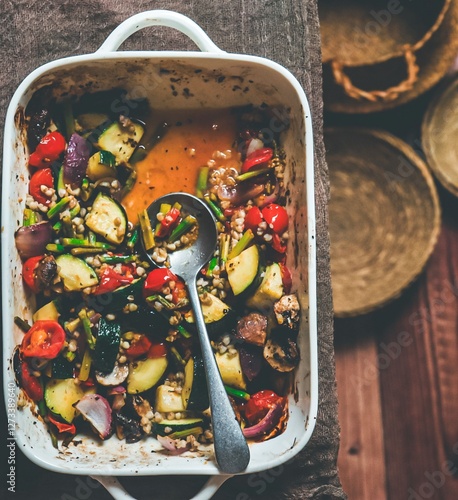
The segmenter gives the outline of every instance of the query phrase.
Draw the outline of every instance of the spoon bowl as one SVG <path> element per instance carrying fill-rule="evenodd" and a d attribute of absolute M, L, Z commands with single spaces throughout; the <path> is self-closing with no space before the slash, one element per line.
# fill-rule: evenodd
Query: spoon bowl
<path fill-rule="evenodd" d="M 169 253 L 168 257 L 171 271 L 182 279 L 185 283 L 195 320 L 205 367 L 211 412 L 212 426 L 216 461 L 221 471 L 230 474 L 238 473 L 244 471 L 248 465 L 250 458 L 249 448 L 226 393 L 216 362 L 207 332 L 201 308 L 196 282 L 199 271 L 206 265 L 214 253 L 218 240 L 218 232 L 214 217 L 208 206 L 198 198 L 192 195 L 184 193 L 172 193 L 156 199 L 148 208 L 147 212 L 153 228 L 156 223 L 156 216 L 163 202 L 172 205 L 177 202 L 181 204 L 183 212 L 196 217 L 198 230 L 197 239 L 189 245 Z M 151 252 L 144 251 L 154 265 L 159 266 L 153 259 Z"/>

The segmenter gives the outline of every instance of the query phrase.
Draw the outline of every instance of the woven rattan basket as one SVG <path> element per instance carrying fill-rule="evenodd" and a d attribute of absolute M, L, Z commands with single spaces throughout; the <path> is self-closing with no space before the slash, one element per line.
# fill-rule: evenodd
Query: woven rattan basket
<path fill-rule="evenodd" d="M 405 2 L 387 2 L 383 0 L 319 0 L 322 40 L 325 107 L 331 111 L 349 113 L 367 113 L 391 108 L 409 101 L 426 91 L 439 81 L 446 73 L 458 51 L 458 0 L 420 0 Z"/>
<path fill-rule="evenodd" d="M 449 81 L 440 88 L 428 107 L 423 119 L 422 128 L 422 146 L 429 165 L 434 174 L 444 187 L 457 197 L 458 194 L 458 76 Z"/>
<path fill-rule="evenodd" d="M 437 240 L 440 224 L 440 211 L 437 193 L 432 177 L 426 165 L 406 143 L 386 132 L 366 129 L 346 128 L 326 129 L 325 140 L 330 176 L 331 192 L 330 209 L 331 265 L 335 315 L 340 317 L 364 314 L 382 306 L 398 296 L 422 270 Z"/>

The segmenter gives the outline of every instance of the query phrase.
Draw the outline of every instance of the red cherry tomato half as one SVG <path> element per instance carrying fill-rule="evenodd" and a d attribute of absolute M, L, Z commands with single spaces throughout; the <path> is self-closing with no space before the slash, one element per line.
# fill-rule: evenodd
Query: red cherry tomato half
<path fill-rule="evenodd" d="M 59 354 L 63 347 L 65 340 L 65 333 L 59 322 L 52 320 L 38 320 L 33 325 L 25 335 L 21 345 L 21 353 L 25 358 L 35 357 L 43 359 L 53 359 Z"/>
<path fill-rule="evenodd" d="M 48 134 L 42 138 L 35 151 L 29 156 L 29 163 L 32 167 L 42 168 L 48 167 L 52 162 L 56 161 L 65 150 L 66 144 L 65 138 L 59 132 L 55 131 Z"/>
<path fill-rule="evenodd" d="M 21 364 L 21 385 L 26 393 L 33 401 L 37 402 L 43 399 L 43 388 L 41 383 L 39 379 L 33 375 L 32 376 L 31 370 L 27 363 L 23 362 Z"/>
<path fill-rule="evenodd" d="M 126 356 L 130 359 L 134 359 L 138 357 L 147 353 L 152 345 L 151 341 L 150 341 L 146 335 L 142 334 L 135 334 L 133 339 L 130 342 L 130 347 L 126 351 Z"/>
<path fill-rule="evenodd" d="M 170 281 L 179 281 L 179 278 L 167 268 L 162 268 L 154 269 L 149 273 L 144 283 L 143 290 L 143 294 L 145 298 L 150 296 L 161 291 L 164 286 Z"/>
<path fill-rule="evenodd" d="M 252 230 L 254 234 L 256 234 L 256 230 L 258 226 L 263 220 L 263 216 L 260 209 L 258 207 L 254 206 L 246 213 L 246 214 L 244 222 L 245 226 L 245 229 L 250 229 Z"/>
<path fill-rule="evenodd" d="M 39 203 L 43 204 L 47 206 L 52 202 L 51 197 L 47 197 L 41 190 L 41 186 L 44 185 L 48 188 L 53 188 L 54 184 L 54 181 L 51 169 L 49 168 L 45 168 L 35 172 L 31 178 L 29 185 L 29 192 L 32 197 Z"/>
<path fill-rule="evenodd" d="M 255 167 L 261 168 L 264 164 L 268 162 L 273 156 L 273 148 L 261 148 L 261 149 L 253 151 L 245 160 L 243 164 L 241 169 L 242 173 L 244 173 Z"/>
<path fill-rule="evenodd" d="M 22 275 L 23 279 L 31 290 L 35 293 L 39 293 L 39 288 L 37 285 L 35 275 L 35 270 L 38 264 L 44 257 L 44 255 L 32 257 L 25 261 L 23 265 L 22 271 Z"/>
<path fill-rule="evenodd" d="M 262 390 L 252 395 L 243 408 L 245 416 L 250 425 L 254 425 L 264 418 L 264 417 L 273 406 L 282 402 L 283 398 L 279 396 L 274 392 L 270 390 Z"/>
<path fill-rule="evenodd" d="M 282 206 L 277 204 L 271 203 L 262 209 L 262 215 L 269 226 L 274 232 L 280 235 L 286 231 L 288 227 L 288 215 L 285 208 Z"/>
<path fill-rule="evenodd" d="M 61 422 L 57 420 L 50 415 L 48 415 L 49 421 L 54 425 L 55 425 L 59 433 L 67 433 L 67 432 L 73 435 L 76 433 L 76 428 L 74 424 L 70 424 Z"/>
<path fill-rule="evenodd" d="M 95 289 L 94 295 L 98 295 L 111 292 L 122 286 L 125 286 L 133 281 L 133 277 L 125 274 L 120 274 L 113 270 L 111 267 L 107 266 L 103 271 L 100 277 L 99 285 L 98 285 L 96 291 Z"/>
<path fill-rule="evenodd" d="M 167 348 L 164 342 L 156 342 L 151 344 L 151 346 L 148 351 L 147 356 L 149 358 L 157 358 L 166 357 L 167 355 Z"/>

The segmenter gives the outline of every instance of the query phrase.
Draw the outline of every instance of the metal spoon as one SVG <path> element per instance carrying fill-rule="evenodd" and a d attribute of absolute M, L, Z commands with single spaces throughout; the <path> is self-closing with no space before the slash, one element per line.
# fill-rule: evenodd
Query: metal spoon
<path fill-rule="evenodd" d="M 250 459 L 250 451 L 226 393 L 216 362 L 207 332 L 202 312 L 196 284 L 197 276 L 202 267 L 209 261 L 213 254 L 217 244 L 218 233 L 213 216 L 209 208 L 199 199 L 189 194 L 183 193 L 171 193 L 157 199 L 148 207 L 147 211 L 153 227 L 157 223 L 156 216 L 160 209 L 161 203 L 168 203 L 172 205 L 176 202 L 181 204 L 185 213 L 192 215 L 197 218 L 198 230 L 197 240 L 190 246 L 169 253 L 170 269 L 185 282 L 199 337 L 206 374 L 209 395 L 216 461 L 221 471 L 227 473 L 238 473 L 246 469 Z M 152 263 L 157 266 L 150 254 L 146 252 Z"/>

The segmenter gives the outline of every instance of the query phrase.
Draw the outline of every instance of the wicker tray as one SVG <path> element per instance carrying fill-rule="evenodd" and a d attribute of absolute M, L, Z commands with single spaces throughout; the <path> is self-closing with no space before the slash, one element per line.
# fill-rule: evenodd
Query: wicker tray
<path fill-rule="evenodd" d="M 423 149 L 429 165 L 434 174 L 444 187 L 457 197 L 458 195 L 458 117 L 457 113 L 458 103 L 458 76 L 447 82 L 440 88 L 428 107 L 423 119 L 422 128 L 422 141 Z"/>
<path fill-rule="evenodd" d="M 406 143 L 386 132 L 373 130 L 350 128 L 325 130 L 325 139 L 331 186 L 330 214 L 331 268 L 335 316 L 352 316 L 367 313 L 387 303 L 399 295 L 422 270 L 437 240 L 440 224 L 440 209 L 435 185 L 426 165 Z"/>
<path fill-rule="evenodd" d="M 398 15 L 391 15 L 391 21 L 379 31 L 378 36 L 361 36 L 369 22 L 376 22 L 372 14 L 387 9 L 387 4 L 372 0 L 368 4 L 357 0 L 346 0 L 342 3 L 351 7 L 348 11 L 340 9 L 329 14 L 327 9 L 337 0 L 319 0 L 323 49 L 324 101 L 326 108 L 334 112 L 351 113 L 367 113 L 389 109 L 412 100 L 432 87 L 444 76 L 458 52 L 458 39 L 456 35 L 458 23 L 458 0 L 435 0 L 407 3 L 405 9 Z"/>

